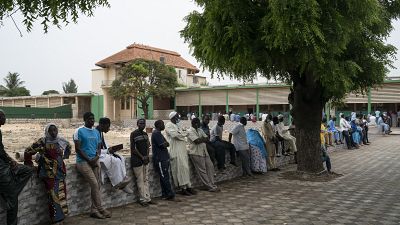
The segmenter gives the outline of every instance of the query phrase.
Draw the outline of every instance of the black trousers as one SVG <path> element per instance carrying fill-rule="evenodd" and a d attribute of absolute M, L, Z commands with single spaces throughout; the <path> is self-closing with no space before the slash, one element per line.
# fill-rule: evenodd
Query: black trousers
<path fill-rule="evenodd" d="M 174 190 L 173 192 L 170 180 L 170 164 L 169 160 L 164 160 L 166 161 L 154 161 L 154 168 L 156 168 L 156 170 L 160 177 L 160 183 L 162 191 L 162 198 L 173 198 L 175 195 Z"/>
<path fill-rule="evenodd" d="M 231 163 L 235 163 L 236 161 L 236 150 L 233 144 L 226 141 L 221 141 L 220 140 L 212 142 L 212 146 L 214 147 L 215 151 L 215 156 L 217 163 L 218 170 L 219 169 L 223 169 L 225 166 L 225 155 L 226 151 L 229 151 L 230 155 L 230 161 Z"/>
<path fill-rule="evenodd" d="M 0 160 L 0 194 L 6 202 L 7 212 L 7 225 L 17 225 L 18 205 L 18 196 L 32 175 L 33 171 L 30 167 L 23 165 L 19 165 L 14 169 L 10 169 L 9 165 L 2 160 Z"/>
<path fill-rule="evenodd" d="M 217 162 L 215 154 L 215 149 L 213 145 L 212 146 L 211 142 L 207 142 L 206 145 L 207 151 L 213 164 L 215 165 Z"/>
<path fill-rule="evenodd" d="M 349 149 L 353 146 L 352 143 L 351 139 L 352 141 L 352 138 L 350 136 L 348 131 L 344 130 L 342 132 L 343 136 L 345 139 L 348 150 Z"/>

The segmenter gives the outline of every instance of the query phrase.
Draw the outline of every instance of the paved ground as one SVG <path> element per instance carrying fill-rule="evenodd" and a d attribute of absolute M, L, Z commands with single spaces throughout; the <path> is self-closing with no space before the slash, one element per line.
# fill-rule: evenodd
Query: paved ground
<path fill-rule="evenodd" d="M 183 201 L 179 203 L 168 202 L 157 199 L 158 205 L 144 208 L 137 204 L 133 204 L 113 209 L 113 218 L 104 220 L 91 219 L 87 214 L 66 219 L 66 224 L 119 224 L 156 225 L 183 224 L 233 224 L 237 225 L 278 224 L 314 224 L 318 225 L 329 224 L 400 224 L 400 136 L 396 135 L 385 137 L 372 135 L 373 144 L 369 146 L 365 146 L 358 150 L 341 150 L 331 154 L 334 171 L 345 175 L 328 183 L 316 183 L 285 180 L 276 173 L 270 172 L 266 175 L 259 176 L 255 179 L 237 179 L 221 184 L 222 192 L 218 193 L 201 192 L 195 197 L 178 197 Z M 284 168 L 284 171 L 292 170 L 296 168 L 292 165 Z"/>

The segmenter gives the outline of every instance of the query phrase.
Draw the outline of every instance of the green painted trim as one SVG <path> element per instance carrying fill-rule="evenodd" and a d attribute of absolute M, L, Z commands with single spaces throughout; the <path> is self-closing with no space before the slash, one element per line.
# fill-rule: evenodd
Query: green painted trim
<path fill-rule="evenodd" d="M 229 93 L 228 92 L 230 91 L 226 90 L 226 112 L 224 113 L 229 113 Z"/>
<path fill-rule="evenodd" d="M 148 106 L 149 104 L 148 109 L 148 119 L 153 119 L 154 109 L 153 105 L 154 105 L 153 97 L 151 97 L 147 100 Z M 137 118 L 143 118 L 144 113 L 142 109 L 140 108 L 141 104 L 141 102 L 136 100 L 137 102 Z"/>
<path fill-rule="evenodd" d="M 259 118 L 259 108 L 260 110 L 259 103 L 259 90 L 257 87 L 256 92 L 256 115 L 257 121 Z"/>
<path fill-rule="evenodd" d="M 203 91 L 216 90 L 222 90 L 241 89 L 248 89 L 257 88 L 255 89 L 264 88 L 274 88 L 291 87 L 291 85 L 283 84 L 261 84 L 257 85 L 234 85 L 228 86 L 230 85 L 224 86 L 218 86 L 198 87 L 181 87 L 175 88 L 175 91 L 179 92 L 188 91 L 194 91 L 192 90 L 200 91 L 205 90 Z M 396 80 L 386 80 L 382 83 L 400 83 L 400 79 Z"/>
<path fill-rule="evenodd" d="M 198 110 L 199 114 L 198 117 L 201 118 L 202 118 L 202 113 L 201 98 L 201 92 L 198 92 Z"/>
<path fill-rule="evenodd" d="M 400 83 L 400 79 L 396 80 L 386 80 L 382 83 Z"/>
<path fill-rule="evenodd" d="M 91 111 L 95 116 L 95 121 L 97 121 L 100 119 L 98 118 L 104 117 L 104 96 L 102 95 L 95 95 L 91 97 Z"/>
<path fill-rule="evenodd" d="M 372 113 L 371 112 L 371 104 L 372 106 L 371 101 L 371 88 L 369 88 L 368 91 L 368 106 L 367 111 L 368 109 L 368 114 Z"/>
<path fill-rule="evenodd" d="M 280 84 L 274 85 L 267 85 L 263 84 L 265 85 L 253 85 L 239 86 L 241 85 L 233 86 L 220 86 L 202 87 L 194 87 L 196 88 L 188 87 L 190 88 L 185 87 L 181 87 L 175 88 L 175 91 L 179 92 L 188 91 L 200 91 L 219 90 L 223 90 L 242 89 L 250 89 L 269 88 L 274 88 L 291 87 L 291 85 L 284 85 Z"/>

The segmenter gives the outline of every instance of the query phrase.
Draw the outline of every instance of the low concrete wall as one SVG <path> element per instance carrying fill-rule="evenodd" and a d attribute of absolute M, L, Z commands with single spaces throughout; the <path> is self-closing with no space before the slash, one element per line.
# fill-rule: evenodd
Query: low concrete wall
<path fill-rule="evenodd" d="M 19 210 L 18 215 L 19 225 L 31 225 L 49 223 L 49 218 L 47 204 L 47 198 L 43 184 L 35 175 L 29 181 L 22 192 L 19 197 Z M 83 179 L 76 169 L 75 164 L 67 165 L 67 200 L 70 213 L 68 216 L 72 216 L 84 213 L 88 213 L 90 209 L 90 187 Z M 103 203 L 106 208 L 110 208 L 125 205 L 136 201 L 135 195 L 129 195 L 122 191 L 115 191 L 112 187 L 110 182 L 107 178 L 105 184 L 101 186 L 102 197 Z M 152 197 L 157 197 L 161 196 L 161 190 L 159 182 L 159 177 L 153 168 L 152 163 L 150 163 L 149 175 L 150 191 Z M 229 164 L 224 173 L 217 173 L 216 182 L 229 180 L 242 175 L 241 167 L 235 167 Z M 194 187 L 198 187 L 202 184 L 194 170 L 192 163 L 190 164 L 191 170 L 191 180 Z M 6 225 L 6 212 L 4 206 L 0 205 L 0 225 Z M 281 157 L 277 159 L 277 165 L 284 165 L 289 164 L 289 161 L 293 161 L 293 157 Z M 133 174 L 130 168 L 130 160 L 127 156 L 126 163 L 128 177 L 132 177 Z M 136 182 L 131 183 L 131 184 L 137 194 Z"/>

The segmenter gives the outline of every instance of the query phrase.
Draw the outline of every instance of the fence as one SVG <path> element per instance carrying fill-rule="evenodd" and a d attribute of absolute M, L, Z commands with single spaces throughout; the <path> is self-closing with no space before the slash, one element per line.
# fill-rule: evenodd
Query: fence
<path fill-rule="evenodd" d="M 73 114 L 71 105 L 65 105 L 60 107 L 48 108 L 24 107 L 10 107 L 0 106 L 0 109 L 4 111 L 6 115 L 7 118 L 26 119 L 61 119 L 72 118 Z"/>

